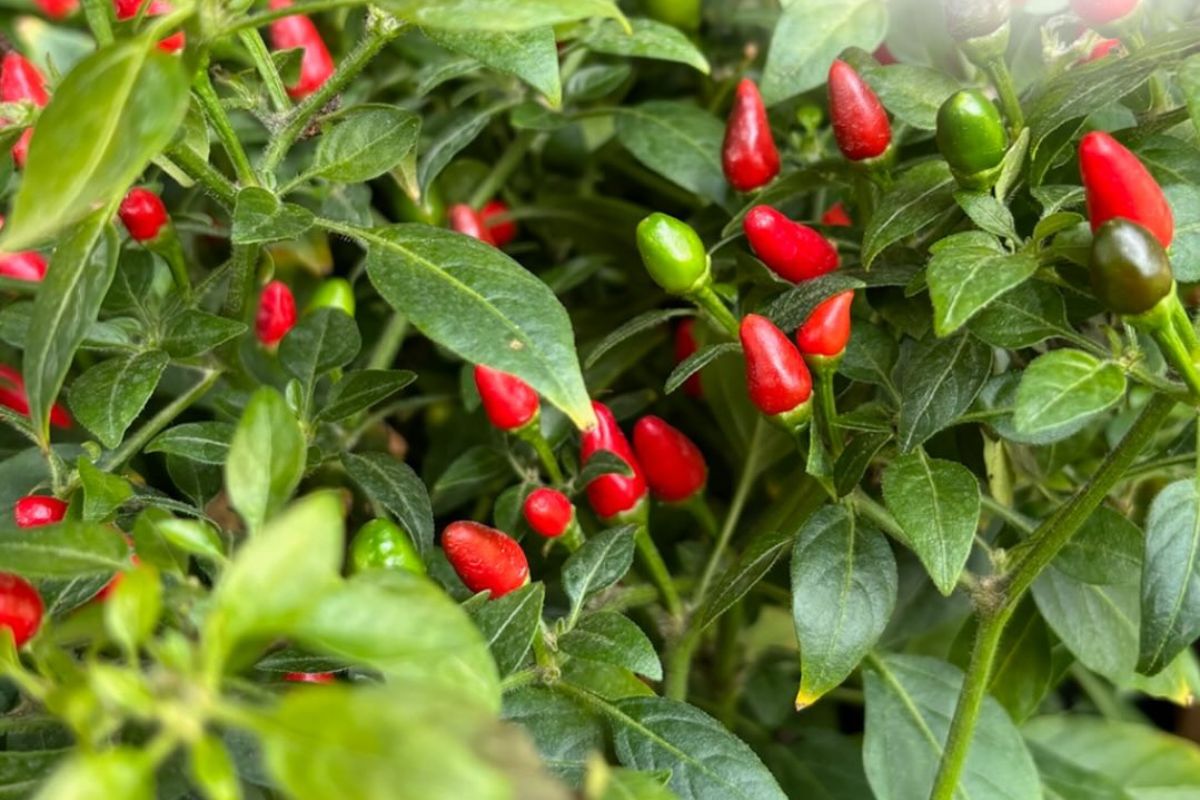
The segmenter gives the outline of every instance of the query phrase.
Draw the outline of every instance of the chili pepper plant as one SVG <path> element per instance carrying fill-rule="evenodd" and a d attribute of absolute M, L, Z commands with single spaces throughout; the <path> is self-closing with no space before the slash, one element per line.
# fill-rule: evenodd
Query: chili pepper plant
<path fill-rule="evenodd" d="M 1200 797 L 1197 637 L 1200 633 L 1200 337 L 1200 7 L 1188 0 L 101 0 L 11 0 L 0 15 L 0 798 L 55 800 L 619 800 L 1075 800 Z"/>

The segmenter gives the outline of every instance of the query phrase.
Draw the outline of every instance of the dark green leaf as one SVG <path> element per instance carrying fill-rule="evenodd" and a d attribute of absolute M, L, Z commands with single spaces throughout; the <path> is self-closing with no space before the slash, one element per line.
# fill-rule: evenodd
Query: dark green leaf
<path fill-rule="evenodd" d="M 1072 332 L 1066 317 L 1065 305 L 1059 291 L 1049 284 L 1030 280 L 993 300 L 969 322 L 970 332 L 992 346 L 1014 349 L 1032 346 L 1050 337 L 1068 335 Z"/>
<path fill-rule="evenodd" d="M 583 365 L 585 369 L 590 369 L 607 353 L 626 340 L 678 317 L 689 317 L 694 315 L 693 310 L 676 308 L 654 310 L 643 313 L 626 322 L 603 338 L 588 354 Z"/>
<path fill-rule="evenodd" d="M 101 524 L 69 521 L 38 528 L 35 535 L 23 530 L 0 530 L 0 563 L 4 564 L 6 570 L 31 578 L 68 578 L 83 575 L 109 574 L 126 567 L 129 549 L 120 533 L 112 528 Z"/>
<path fill-rule="evenodd" d="M 927 338 L 921 341 L 905 361 L 897 365 L 900 381 L 901 406 L 898 427 L 898 443 L 902 452 L 908 452 L 951 423 L 970 407 L 990 373 L 992 354 L 988 347 L 969 335 L 960 335 L 946 339 Z"/>
<path fill-rule="evenodd" d="M 703 347 L 686 358 L 675 367 L 669 375 L 664 388 L 665 393 L 671 394 L 684 384 L 693 375 L 699 372 L 712 362 L 724 356 L 740 352 L 741 348 L 739 344 L 726 342 Z"/>
<path fill-rule="evenodd" d="M 238 192 L 233 217 L 231 239 L 234 244 L 261 244 L 298 238 L 313 225 L 314 214 L 304 207 L 280 201 L 273 193 L 258 187 L 247 187 Z"/>
<path fill-rule="evenodd" d="M 306 174 L 343 183 L 354 183 L 369 180 L 385 173 L 405 161 L 414 162 L 421 121 L 419 115 L 404 109 L 387 106 L 372 105 L 353 108 L 340 116 L 336 125 L 319 139 L 314 161 Z"/>
<path fill-rule="evenodd" d="M 940 160 L 921 163 L 905 172 L 884 195 L 864 233 L 862 245 L 862 259 L 864 266 L 869 267 L 880 253 L 889 246 L 926 228 L 955 207 L 953 192 L 957 185 L 947 164 Z"/>
<path fill-rule="evenodd" d="M 335 386 L 331 398 L 318 410 L 317 419 L 333 422 L 339 421 L 367 409 L 391 396 L 416 380 L 416 374 L 406 370 L 363 370 L 349 374 Z"/>
<path fill-rule="evenodd" d="M 120 444 L 126 430 L 141 412 L 153 393 L 169 361 L 168 355 L 162 351 L 155 350 L 103 362 L 88 370 L 71 384 L 70 406 L 77 420 L 90 431 L 108 448 L 113 448 Z"/>
<path fill-rule="evenodd" d="M 381 6 L 400 18 L 421 25 L 452 30 L 475 31 L 506 31 L 521 30 L 596 17 L 624 19 L 616 4 L 610 0 L 388 0 Z"/>
<path fill-rule="evenodd" d="M 361 454 L 345 453 L 342 457 L 342 462 L 350 476 L 372 500 L 387 510 L 414 540 L 423 557 L 431 552 L 433 545 L 433 515 L 428 494 L 422 481 L 408 465 L 382 453 L 367 453 Z"/>
<path fill-rule="evenodd" d="M 196 309 L 188 309 L 172 316 L 168 323 L 161 345 L 168 354 L 175 358 L 192 358 L 203 354 L 230 340 L 242 335 L 248 329 L 244 323 L 234 320 L 206 313 Z"/>
<path fill-rule="evenodd" d="M 619 581 L 628 571 L 632 565 L 634 550 L 636 526 L 629 525 L 611 529 L 589 537 L 583 546 L 566 561 L 562 574 L 563 588 L 572 602 L 572 609 L 578 609 L 587 597 Z"/>
<path fill-rule="evenodd" d="M 583 40 L 592 51 L 618 56 L 650 58 L 687 64 L 707 75 L 710 70 L 708 61 L 692 42 L 677 28 L 652 19 L 642 18 L 631 18 L 629 22 L 633 32 L 626 32 L 616 21 L 606 21 L 595 27 Z"/>
<path fill-rule="evenodd" d="M 617 138 L 644 166 L 684 188 L 720 204 L 727 196 L 728 188 L 721 165 L 720 155 L 724 134 L 724 124 L 709 112 L 683 102 L 655 100 L 638 106 L 622 108 L 617 116 Z"/>
<path fill-rule="evenodd" d="M 559 640 L 559 648 L 567 654 L 581 658 L 610 663 L 627 668 L 652 680 L 662 680 L 662 666 L 652 644 L 644 632 L 626 617 L 613 612 L 600 612 L 585 617 L 570 631 Z"/>
<path fill-rule="evenodd" d="M 291 329 L 280 343 L 278 354 L 280 362 L 287 372 L 301 382 L 309 391 L 319 377 L 350 362 L 357 354 L 361 346 L 359 332 L 353 318 L 338 308 L 318 308 L 307 314 Z"/>
<path fill-rule="evenodd" d="M 425 31 L 429 38 L 446 48 L 471 57 L 492 68 L 519 78 L 540 92 L 554 109 L 561 108 L 562 90 L 560 79 L 558 54 L 553 30 L 547 26 L 518 32 L 505 31 L 493 32 L 478 31 L 462 32 L 433 29 Z M 613 23 L 619 31 L 621 26 Z"/>
<path fill-rule="evenodd" d="M 147 445 L 146 452 L 158 452 L 181 457 L 204 464 L 221 465 L 225 463 L 235 430 L 235 425 L 221 422 L 200 422 L 177 425 L 161 433 Z"/>
<path fill-rule="evenodd" d="M 1200 517 L 1195 479 L 1185 479 L 1170 484 L 1159 493 L 1152 504 L 1146 523 L 1146 537 L 1141 596 L 1142 621 L 1138 665 L 1138 671 L 1150 675 L 1160 672 L 1180 652 L 1200 636 Z"/>
<path fill-rule="evenodd" d="M 534 637 L 541 635 L 539 628 L 546 587 L 541 582 L 529 584 L 501 597 L 487 601 L 470 612 L 472 618 L 483 634 L 494 659 L 501 678 L 510 674 L 520 666 L 531 646 Z"/>

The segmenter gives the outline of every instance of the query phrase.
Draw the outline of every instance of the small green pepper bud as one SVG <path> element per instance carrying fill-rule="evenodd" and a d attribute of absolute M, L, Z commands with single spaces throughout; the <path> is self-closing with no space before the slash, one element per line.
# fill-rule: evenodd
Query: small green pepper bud
<path fill-rule="evenodd" d="M 1096 231 L 1093 241 L 1090 260 L 1090 275 L 1092 287 L 1097 299 L 1109 309 L 1120 314 L 1135 315 L 1149 311 L 1173 290 L 1174 282 L 1171 267 L 1165 251 L 1151 232 L 1134 222 L 1119 218 L 1108 221 Z"/>
<path fill-rule="evenodd" d="M 650 275 L 663 289 L 672 294 L 683 295 L 696 291 L 710 283 L 709 259 L 702 241 L 693 228 L 681 221 L 663 213 L 654 213 L 642 220 L 637 227 L 637 245 L 644 263 Z"/>
<path fill-rule="evenodd" d="M 973 189 L 987 189 L 995 182 L 1008 145 L 1007 133 L 1003 120 L 994 104 L 980 90 L 968 89 L 954 93 L 944 102 L 938 111 L 936 138 L 939 149 L 962 186 Z"/>
<path fill-rule="evenodd" d="M 349 282 L 342 278 L 332 278 L 323 282 L 313 295 L 308 305 L 308 311 L 326 307 L 340 309 L 350 316 L 354 317 L 356 305 L 353 288 Z"/>
<path fill-rule="evenodd" d="M 362 526 L 353 538 L 350 549 L 350 572 L 354 574 L 372 569 L 401 570 L 423 575 L 427 570 L 408 535 L 398 526 L 386 519 L 375 519 Z"/>

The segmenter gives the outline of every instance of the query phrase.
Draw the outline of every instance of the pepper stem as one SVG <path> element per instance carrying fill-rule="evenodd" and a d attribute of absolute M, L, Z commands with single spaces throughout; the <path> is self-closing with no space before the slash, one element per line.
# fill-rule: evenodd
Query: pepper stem
<path fill-rule="evenodd" d="M 563 483 L 565 478 L 549 443 L 543 435 L 540 428 L 539 417 L 535 416 L 528 424 L 514 432 L 521 440 L 529 444 L 535 451 L 543 468 L 553 484 L 560 487 Z"/>
<path fill-rule="evenodd" d="M 655 585 L 668 612 L 677 620 L 683 618 L 683 610 L 681 601 L 668 569 L 658 549 L 650 535 L 648 518 L 644 517 L 638 525 L 635 537 L 636 547 L 651 581 Z"/>
<path fill-rule="evenodd" d="M 824 435 L 829 443 L 835 460 L 841 453 L 844 446 L 844 439 L 841 429 L 837 427 L 836 422 L 838 415 L 833 385 L 833 381 L 837 366 L 837 359 L 814 359 L 810 365 L 815 375 L 817 384 L 816 409 Z"/>
<path fill-rule="evenodd" d="M 737 339 L 739 331 L 739 322 L 713 290 L 710 285 L 705 284 L 689 293 L 689 298 L 702 310 L 708 313 L 711 318 L 733 338 Z"/>
<path fill-rule="evenodd" d="M 984 70 L 987 74 L 996 88 L 1003 110 L 1009 122 L 1012 140 L 1015 141 L 1025 125 L 1023 113 L 1010 71 L 1003 57 L 996 57 L 988 60 L 984 65 Z"/>

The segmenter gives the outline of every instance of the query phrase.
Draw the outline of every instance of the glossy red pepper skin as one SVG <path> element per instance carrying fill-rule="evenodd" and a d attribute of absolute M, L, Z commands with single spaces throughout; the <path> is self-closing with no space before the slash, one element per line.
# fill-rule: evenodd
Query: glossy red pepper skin
<path fill-rule="evenodd" d="M 469 236 L 490 245 L 498 245 L 491 232 L 485 224 L 480 214 L 466 204 L 454 204 L 448 211 L 448 219 L 451 229 L 459 233 Z"/>
<path fill-rule="evenodd" d="M 66 503 L 52 496 L 40 495 L 31 495 L 18 499 L 15 504 L 13 514 L 17 527 L 24 529 L 39 527 L 56 523 L 64 519 L 68 507 Z"/>
<path fill-rule="evenodd" d="M 881 65 L 885 66 L 900 63 L 890 50 L 886 43 L 879 45 L 872 54 L 873 58 Z"/>
<path fill-rule="evenodd" d="M 575 511 L 570 499 L 560 491 L 546 487 L 541 487 L 529 494 L 523 505 L 523 515 L 530 528 L 536 533 L 546 538 L 557 538 L 565 532 L 574 520 Z"/>
<path fill-rule="evenodd" d="M 586 490 L 590 505 L 599 517 L 605 520 L 636 510 L 645 497 L 647 490 L 644 472 L 633 451 L 628 440 L 616 421 L 611 411 L 605 404 L 593 401 L 593 407 L 596 417 L 596 424 L 581 435 L 581 461 L 585 465 L 591 457 L 601 450 L 610 451 L 626 462 L 634 473 L 631 477 L 617 474 L 602 475 L 589 483 Z"/>
<path fill-rule="evenodd" d="M 50 101 L 44 78 L 36 66 L 16 52 L 8 52 L 0 63 L 0 102 L 13 103 L 28 101 L 39 107 L 44 107 Z M 33 129 L 26 128 L 12 147 L 12 156 L 17 167 L 22 168 L 25 162 Z"/>
<path fill-rule="evenodd" d="M 851 227 L 853 223 L 842 202 L 840 200 L 824 212 L 821 218 L 821 224 L 832 227 Z"/>
<path fill-rule="evenodd" d="M 481 365 L 476 365 L 474 372 L 475 383 L 486 415 L 493 426 L 503 431 L 513 431 L 521 428 L 528 424 L 537 416 L 539 409 L 539 399 L 537 393 L 526 383 L 518 377 Z"/>
<path fill-rule="evenodd" d="M 1104 58 L 1115 51 L 1119 54 L 1122 46 L 1121 40 L 1116 38 L 1110 38 L 1099 41 L 1085 57 L 1081 58 L 1079 63 L 1090 63 Z"/>
<path fill-rule="evenodd" d="M 20 414 L 28 416 L 29 412 L 28 398 L 25 388 L 23 378 L 20 372 L 6 365 L 0 365 L 0 404 Z M 51 409 L 50 420 L 52 425 L 65 429 L 72 427 L 72 420 L 68 412 L 60 404 L 54 403 Z"/>
<path fill-rule="evenodd" d="M 661 418 L 649 415 L 640 419 L 634 428 L 633 443 L 635 454 L 645 474 L 647 483 L 654 496 L 663 501 L 672 503 L 686 501 L 704 489 L 708 475 L 707 465 L 703 454 L 691 439 Z"/>
<path fill-rule="evenodd" d="M 695 318 L 687 318 L 676 326 L 674 334 L 674 358 L 677 365 L 695 353 L 699 349 L 694 334 Z M 703 395 L 701 374 L 697 372 L 688 377 L 683 387 L 686 394 L 691 397 L 698 398 Z"/>
<path fill-rule="evenodd" d="M 851 336 L 851 321 L 850 312 L 854 296 L 853 289 L 830 297 L 817 306 L 797 332 L 797 343 L 800 351 L 805 357 L 814 356 L 833 358 L 842 355 Z"/>
<path fill-rule="evenodd" d="M 272 281 L 265 286 L 260 297 L 255 326 L 257 338 L 265 346 L 274 348 L 295 325 L 297 314 L 294 296 L 290 288 L 282 281 Z"/>
<path fill-rule="evenodd" d="M 139 243 L 155 239 L 164 226 L 168 225 L 169 217 L 164 204 L 157 194 L 145 188 L 137 187 L 130 190 L 120 205 L 118 215 L 132 238 Z"/>
<path fill-rule="evenodd" d="M 497 599 L 529 582 L 529 568 L 525 554 L 517 542 L 502 532 L 476 522 L 460 521 L 447 525 L 442 535 L 442 547 L 449 561 L 464 584 L 473 592 L 491 591 L 490 599 Z"/>
<path fill-rule="evenodd" d="M 0 276 L 24 281 L 39 282 L 44 278 L 48 266 L 45 258 L 35 251 L 23 251 L 17 253 L 0 256 Z"/>
<path fill-rule="evenodd" d="M 114 8 L 117 19 L 122 21 L 135 18 L 142 4 L 142 0 L 114 0 Z M 157 48 L 167 53 L 177 53 L 184 48 L 186 41 L 183 32 L 178 32 L 162 39 L 157 44 Z M 146 10 L 146 16 L 158 16 L 168 13 L 173 8 L 167 0 L 151 0 Z"/>
<path fill-rule="evenodd" d="M 1070 5 L 1073 11 L 1090 27 L 1098 28 L 1117 21 L 1127 16 L 1137 9 L 1140 4 L 1141 0 L 1071 0 Z"/>
<path fill-rule="evenodd" d="M 807 402 L 812 395 L 812 379 L 804 360 L 797 348 L 785 334 L 767 318 L 756 314 L 750 314 L 743 318 L 739 332 L 746 363 L 747 386 L 751 400 L 762 413 L 772 416 L 788 413 Z"/>
<path fill-rule="evenodd" d="M 61 20 L 71 15 L 78 7 L 78 0 L 36 0 L 36 5 L 50 18 L 56 20 Z"/>
<path fill-rule="evenodd" d="M 770 182 L 780 172 L 780 158 L 771 131 L 765 107 L 757 86 L 751 79 L 743 79 L 738 85 L 727 123 L 722 151 L 722 165 L 727 180 L 738 192 L 748 192 L 759 188 Z"/>
<path fill-rule="evenodd" d="M 271 21 L 269 29 L 273 47 L 277 50 L 302 49 L 302 55 L 298 81 L 286 89 L 294 99 L 302 99 L 319 89 L 335 71 L 334 62 L 317 28 L 309 17 L 302 15 L 294 15 Z M 276 10 L 293 6 L 292 0 L 270 0 L 269 9 Z"/>
<path fill-rule="evenodd" d="M 1087 209 L 1092 232 L 1096 231 L 1106 222 L 1115 218 L 1128 219 L 1146 228 L 1157 238 L 1164 249 L 1170 247 L 1174 232 L 1174 220 L 1171 208 L 1160 186 L 1136 156 L 1107 133 L 1095 131 L 1083 137 L 1079 149 L 1080 168 L 1087 199 Z"/>
<path fill-rule="evenodd" d="M 518 234 L 518 226 L 515 220 L 507 219 L 502 219 L 510 213 L 510 208 L 502 200 L 491 200 L 483 206 L 478 215 L 482 222 L 484 227 L 490 233 L 493 243 L 498 247 L 503 247 L 515 240 Z"/>
<path fill-rule="evenodd" d="M 7 573 L 0 573 L 0 628 L 10 629 L 16 645 L 19 649 L 34 636 L 39 629 L 44 613 L 44 605 L 36 588 L 19 576 Z"/>
<path fill-rule="evenodd" d="M 844 157 L 852 161 L 860 161 L 878 157 L 887 150 L 891 142 L 891 130 L 886 111 L 874 93 L 853 68 L 844 61 L 835 60 L 830 69 L 828 79 L 828 91 L 831 119 L 837 144 Z"/>
<path fill-rule="evenodd" d="M 305 683 L 325 685 L 334 683 L 336 679 L 333 673 L 324 672 L 316 673 L 291 672 L 284 675 L 284 680 L 288 682 Z"/>
<path fill-rule="evenodd" d="M 759 205 L 749 211 L 743 221 L 743 228 L 752 251 L 770 269 L 782 278 L 797 283 L 824 275 L 836 269 L 839 262 L 837 251 L 833 244 L 816 230 L 792 220 L 770 206 Z"/>

